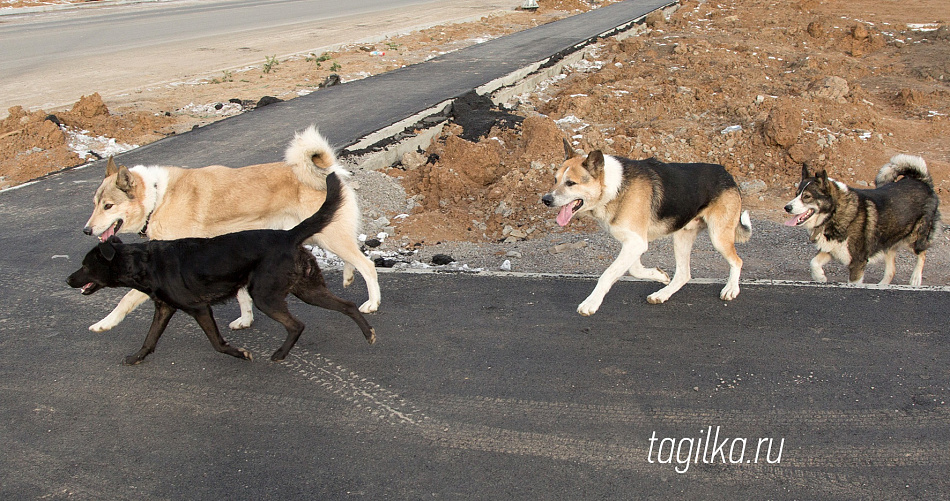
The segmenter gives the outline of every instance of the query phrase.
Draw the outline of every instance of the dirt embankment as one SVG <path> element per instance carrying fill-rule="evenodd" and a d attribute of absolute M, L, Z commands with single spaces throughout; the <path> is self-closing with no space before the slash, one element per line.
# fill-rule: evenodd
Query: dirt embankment
<path fill-rule="evenodd" d="M 226 72 L 192 81 L 145 88 L 114 96 L 96 94 L 85 96 L 68 110 L 27 110 L 19 106 L 9 108 L 7 117 L 0 122 L 0 189 L 15 185 L 110 154 L 116 153 L 253 109 L 265 98 L 286 100 L 318 90 L 326 84 L 351 81 L 424 61 L 441 54 L 559 19 L 591 9 L 590 3 L 579 0 L 542 0 L 537 11 L 516 11 L 486 17 L 478 21 L 434 27 L 395 37 L 373 44 L 355 44 L 334 52 L 301 55 L 282 60 L 268 58 L 266 63 L 240 71 Z M 27 7 L 84 2 L 75 0 L 50 1 L 4 1 L 0 7 Z M 602 5 L 616 0 L 597 2 Z"/>

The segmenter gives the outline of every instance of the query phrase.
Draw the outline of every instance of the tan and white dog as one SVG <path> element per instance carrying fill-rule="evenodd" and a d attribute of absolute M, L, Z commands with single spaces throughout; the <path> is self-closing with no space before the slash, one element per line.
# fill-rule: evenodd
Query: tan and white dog
<path fill-rule="evenodd" d="M 707 226 L 713 245 L 729 263 L 730 273 L 727 282 L 720 295 L 722 300 L 733 300 L 739 293 L 739 279 L 742 263 L 735 249 L 735 243 L 747 241 L 751 234 L 751 223 L 747 212 L 742 212 L 740 190 L 732 177 L 722 165 L 697 163 L 664 163 L 655 159 L 637 160 L 611 156 L 595 150 L 585 157 L 576 156 L 570 144 L 564 141 L 567 159 L 556 173 L 556 183 L 552 191 L 541 198 L 545 205 L 559 208 L 556 222 L 565 227 L 576 213 L 591 216 L 623 245 L 619 255 L 600 277 L 594 290 L 577 308 L 578 313 L 587 316 L 596 313 L 611 286 L 626 273 L 638 278 L 658 281 L 668 285 L 646 298 L 652 304 L 663 303 L 690 280 L 690 254 L 696 235 Z M 659 268 L 645 268 L 639 260 L 651 240 L 672 234 L 676 268 L 672 280 Z"/>
<path fill-rule="evenodd" d="M 286 150 L 284 161 L 233 168 L 218 165 L 192 169 L 164 166 L 117 167 L 111 158 L 107 164 L 106 176 L 94 196 L 95 208 L 83 231 L 104 241 L 116 233 L 139 233 L 151 239 L 167 240 L 191 237 L 210 237 L 250 229 L 290 229 L 317 211 L 326 198 L 326 176 L 333 172 L 344 178 L 350 174 L 338 164 L 334 151 L 314 125 L 297 134 Z M 307 241 L 335 254 L 344 261 L 344 286 L 350 285 L 354 279 L 354 268 L 360 272 L 366 282 L 369 298 L 359 308 L 363 313 L 376 312 L 381 300 L 375 264 L 360 251 L 357 237 L 361 215 L 353 189 L 344 184 L 346 200 L 331 224 Z M 114 327 L 149 296 L 132 289 L 109 315 L 89 328 L 100 333 Z M 243 287 L 237 294 L 242 316 L 229 324 L 232 329 L 248 328 L 253 321 L 252 300 Z"/>

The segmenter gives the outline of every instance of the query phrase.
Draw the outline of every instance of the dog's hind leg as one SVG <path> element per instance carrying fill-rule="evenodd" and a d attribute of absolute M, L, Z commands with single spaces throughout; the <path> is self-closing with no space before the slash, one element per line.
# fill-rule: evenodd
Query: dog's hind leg
<path fill-rule="evenodd" d="M 308 304 L 343 313 L 351 318 L 358 325 L 369 344 L 374 344 L 376 339 L 375 330 L 368 323 L 354 303 L 341 299 L 330 292 L 325 285 L 314 280 L 298 283 L 292 291 L 294 295 Z"/>
<path fill-rule="evenodd" d="M 284 360 L 298 340 L 305 326 L 302 322 L 297 319 L 289 312 L 285 298 L 282 296 L 277 296 L 270 294 L 266 294 L 254 293 L 255 305 L 268 316 L 283 325 L 287 331 L 287 336 L 281 347 L 272 354 L 271 361 L 280 361 Z"/>
<path fill-rule="evenodd" d="M 673 245 L 676 267 L 672 281 L 665 287 L 647 297 L 647 301 L 652 304 L 659 304 L 666 301 L 684 285 L 691 279 L 690 260 L 690 255 L 698 230 L 685 228 L 678 231 L 673 234 Z"/>
<path fill-rule="evenodd" d="M 381 301 L 381 296 L 377 272 L 374 263 L 363 254 L 355 240 L 345 231 L 333 232 L 325 231 L 314 236 L 313 240 L 322 248 L 334 253 L 344 261 L 344 286 L 348 286 L 353 280 L 353 271 L 354 267 L 361 275 L 366 283 L 369 298 L 358 309 L 364 313 L 371 313 L 377 311 Z"/>
<path fill-rule="evenodd" d="M 158 340 L 166 328 L 169 321 L 176 311 L 174 307 L 162 302 L 155 301 L 155 310 L 152 323 L 150 327 L 146 338 L 141 349 L 134 354 L 127 356 L 123 362 L 127 365 L 135 365 L 142 362 L 146 356 L 154 351 L 157 344 Z"/>
<path fill-rule="evenodd" d="M 911 276 L 909 284 L 912 286 L 920 286 L 922 283 L 922 273 L 926 257 L 927 250 L 917 253 L 917 258 L 915 266 Z"/>
<path fill-rule="evenodd" d="M 121 322 L 130 312 L 149 299 L 148 295 L 137 290 L 133 289 L 128 292 L 120 301 L 116 307 L 104 318 L 98 322 L 90 326 L 89 330 L 95 332 L 104 332 L 113 328 Z"/>
<path fill-rule="evenodd" d="M 210 306 L 205 305 L 188 312 L 197 322 L 207 336 L 212 345 L 216 351 L 230 355 L 234 357 L 248 360 L 252 360 L 252 354 L 243 348 L 235 348 L 227 343 L 220 334 Z"/>
<path fill-rule="evenodd" d="M 647 240 L 635 232 L 629 230 L 613 235 L 622 237 L 622 248 L 616 259 L 603 273 L 598 280 L 594 289 L 590 294 L 577 308 L 577 312 L 584 316 L 589 316 L 597 312 L 606 294 L 615 282 L 627 272 L 630 271 L 632 275 L 643 277 L 650 276 L 654 279 L 659 279 L 658 274 L 663 274 L 658 270 L 647 270 L 640 263 L 640 257 L 647 250 L 648 246 Z"/>
<path fill-rule="evenodd" d="M 253 302 L 248 292 L 246 287 L 241 287 L 238 291 L 236 295 L 239 305 L 241 313 L 241 316 L 230 323 L 228 327 L 232 330 L 238 330 L 247 328 L 251 326 L 254 320 L 253 309 Z"/>
<path fill-rule="evenodd" d="M 879 285 L 886 285 L 890 284 L 895 274 L 896 268 L 895 259 L 896 261 L 897 250 L 895 246 L 885 252 L 884 259 L 884 273 Z"/>

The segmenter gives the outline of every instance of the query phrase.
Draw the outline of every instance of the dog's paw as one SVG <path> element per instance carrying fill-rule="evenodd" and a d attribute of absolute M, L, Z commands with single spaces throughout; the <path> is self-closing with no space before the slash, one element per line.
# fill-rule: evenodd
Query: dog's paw
<path fill-rule="evenodd" d="M 720 296 L 721 300 L 729 301 L 737 297 L 740 291 L 738 284 L 727 284 L 722 290 Z"/>
<path fill-rule="evenodd" d="M 827 282 L 827 278 L 823 270 L 819 269 L 812 269 L 811 272 L 812 280 L 816 282 L 825 283 Z"/>
<path fill-rule="evenodd" d="M 661 290 L 647 296 L 647 302 L 651 304 L 661 304 L 667 301 L 670 296 L 662 292 Z"/>
<path fill-rule="evenodd" d="M 380 303 L 377 301 L 366 300 L 359 308 L 360 313 L 373 313 L 377 311 Z"/>
<path fill-rule="evenodd" d="M 238 348 L 238 351 L 242 354 L 244 359 L 249 361 L 253 361 L 253 357 L 252 353 L 247 350 L 243 348 Z"/>
<path fill-rule="evenodd" d="M 670 276 L 664 271 L 658 268 L 655 268 L 655 276 L 654 280 L 668 285 L 671 281 Z"/>
<path fill-rule="evenodd" d="M 247 317 L 243 316 L 233 321 L 229 325 L 230 330 L 239 330 L 248 328 L 252 325 L 253 321 L 253 316 L 249 316 Z"/>
<path fill-rule="evenodd" d="M 137 355 L 139 354 L 130 355 L 124 358 L 124 365 L 130 366 L 140 364 L 144 359 L 144 357 Z"/>
<path fill-rule="evenodd" d="M 598 299 L 588 298 L 578 306 L 577 311 L 580 315 L 585 316 L 590 316 L 597 312 L 602 301 Z"/>
<path fill-rule="evenodd" d="M 100 332 L 104 332 L 110 330 L 116 326 L 117 322 L 111 321 L 109 317 L 108 317 L 88 327 L 90 331 L 99 333 Z"/>

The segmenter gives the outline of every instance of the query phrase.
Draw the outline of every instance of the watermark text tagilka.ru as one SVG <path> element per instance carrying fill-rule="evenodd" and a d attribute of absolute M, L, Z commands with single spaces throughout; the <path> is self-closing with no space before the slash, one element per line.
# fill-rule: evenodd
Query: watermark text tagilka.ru
<path fill-rule="evenodd" d="M 674 469 L 677 473 L 686 473 L 691 464 L 765 464 L 777 464 L 781 462 L 784 445 L 784 438 L 748 438 L 721 436 L 721 426 L 708 426 L 707 430 L 701 430 L 698 437 L 675 438 L 671 437 L 658 437 L 655 430 L 649 440 L 648 463 L 675 464 Z"/>

